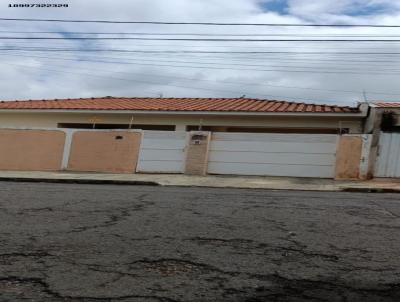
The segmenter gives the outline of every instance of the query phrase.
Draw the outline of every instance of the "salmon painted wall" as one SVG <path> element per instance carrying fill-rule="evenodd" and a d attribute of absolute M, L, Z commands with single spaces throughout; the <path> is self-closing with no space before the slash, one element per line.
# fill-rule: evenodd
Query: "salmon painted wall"
<path fill-rule="evenodd" d="M 76 131 L 73 135 L 67 170 L 74 171 L 112 172 L 119 173 L 135 173 L 138 158 L 141 139 L 141 133 L 124 131 Z"/>
<path fill-rule="evenodd" d="M 0 130 L 0 170 L 41 171 L 52 171 L 60 170 L 62 161 L 65 138 L 65 134 L 63 131 L 51 130 Z"/>
<path fill-rule="evenodd" d="M 360 176 L 360 164 L 362 152 L 362 148 L 363 142 L 361 136 L 341 136 L 337 146 L 336 161 L 336 166 L 335 179 L 358 179 Z"/>

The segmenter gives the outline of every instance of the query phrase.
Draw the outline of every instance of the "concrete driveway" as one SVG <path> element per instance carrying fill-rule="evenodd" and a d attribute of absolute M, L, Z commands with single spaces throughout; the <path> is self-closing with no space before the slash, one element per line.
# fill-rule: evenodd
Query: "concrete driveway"
<path fill-rule="evenodd" d="M 263 190 L 94 185 L 15 183 L 0 183 L 0 301 L 195 301 L 400 301 L 400 195 L 333 192 L 271 191 Z"/>

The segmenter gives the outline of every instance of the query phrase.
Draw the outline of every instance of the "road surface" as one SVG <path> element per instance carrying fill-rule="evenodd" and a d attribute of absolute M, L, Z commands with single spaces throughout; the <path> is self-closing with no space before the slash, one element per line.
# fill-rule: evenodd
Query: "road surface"
<path fill-rule="evenodd" d="M 166 187 L 22 183 L 0 182 L 0 301 L 22 302 L 29 301 L 75 302 L 104 301 L 244 301 L 400 301 L 400 195 L 352 193 Z"/>

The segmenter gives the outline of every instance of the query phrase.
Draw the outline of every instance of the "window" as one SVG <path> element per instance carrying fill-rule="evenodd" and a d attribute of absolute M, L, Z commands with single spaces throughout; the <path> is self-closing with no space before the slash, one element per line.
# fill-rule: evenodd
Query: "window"
<path fill-rule="evenodd" d="M 349 133 L 349 129 L 347 128 L 338 129 L 334 128 L 276 128 L 254 127 L 249 127 L 227 126 L 202 126 L 202 131 L 221 132 L 227 132 L 260 133 L 277 133 L 300 134 L 340 134 Z M 200 126 L 191 125 L 186 127 L 186 131 L 198 131 Z"/>
<path fill-rule="evenodd" d="M 129 124 L 101 124 L 103 123 L 96 124 L 93 128 L 93 124 L 87 123 L 58 123 L 58 128 L 63 128 L 86 129 L 129 129 Z M 133 124 L 135 125 L 131 125 L 131 129 L 151 130 L 166 131 L 175 131 L 175 125 L 165 125 L 143 124 Z"/>

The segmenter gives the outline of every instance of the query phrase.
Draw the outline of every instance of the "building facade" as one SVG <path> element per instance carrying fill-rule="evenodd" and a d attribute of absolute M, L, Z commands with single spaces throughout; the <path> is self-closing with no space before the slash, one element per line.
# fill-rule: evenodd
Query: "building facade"
<path fill-rule="evenodd" d="M 364 104 L 357 107 L 336 106 L 238 98 L 234 99 L 178 98 L 102 98 L 0 102 L 0 127 L 33 127 L 89 129 L 133 129 L 169 131 L 182 131 L 203 130 L 215 132 L 287 133 L 318 133 L 322 134 L 351 133 L 361 133 L 363 129 L 363 121 L 367 113 L 367 108 Z"/>

